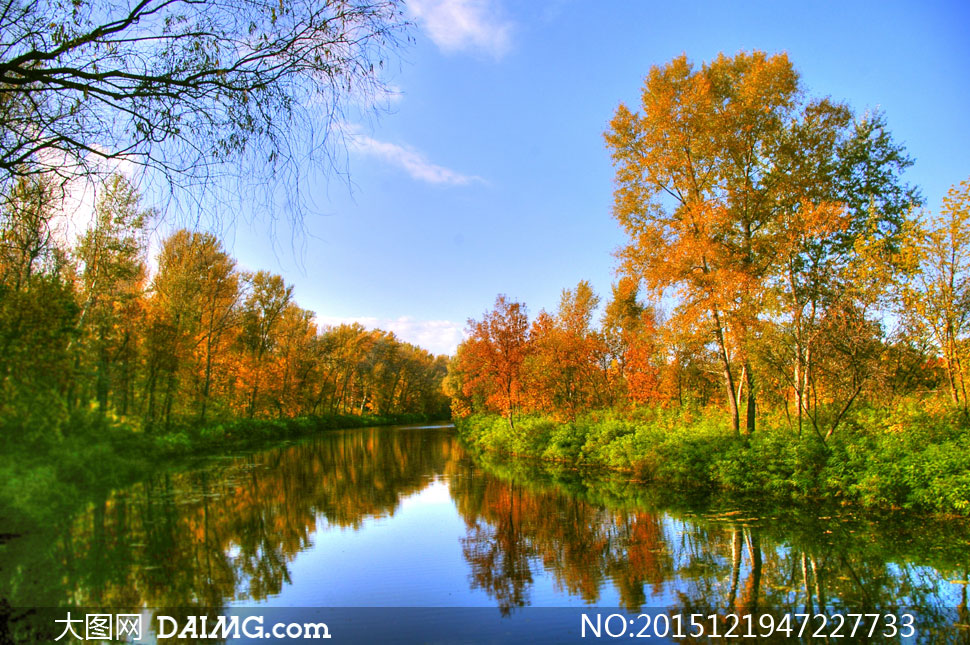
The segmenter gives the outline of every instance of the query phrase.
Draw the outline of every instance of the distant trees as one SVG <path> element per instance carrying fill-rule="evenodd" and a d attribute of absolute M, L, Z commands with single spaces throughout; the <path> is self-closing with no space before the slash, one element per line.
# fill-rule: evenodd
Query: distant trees
<path fill-rule="evenodd" d="M 530 325 L 525 306 L 499 295 L 492 310 L 485 313 L 482 320 L 469 320 L 468 337 L 460 345 L 448 368 L 446 390 L 451 398 L 453 413 L 462 417 L 475 410 L 487 410 L 505 415 L 511 430 L 515 428 L 515 417 L 519 412 L 542 410 L 562 419 L 573 418 L 584 411 L 611 404 L 615 401 L 618 376 L 603 334 L 593 326 L 593 318 L 600 299 L 588 282 L 582 281 L 573 289 L 563 290 L 559 309 L 554 316 L 542 310 Z"/>
<path fill-rule="evenodd" d="M 527 384 L 526 396 L 531 399 L 533 408 L 553 410 L 560 416 L 571 419 L 584 410 L 602 406 L 609 396 L 607 376 L 604 363 L 606 350 L 602 335 L 593 328 L 593 316 L 600 300 L 587 281 L 582 281 L 573 289 L 563 290 L 558 312 L 554 317 L 543 311 L 534 322 L 530 330 L 530 352 L 526 362 Z"/>
<path fill-rule="evenodd" d="M 149 278 L 146 229 L 157 214 L 143 206 L 131 182 L 114 176 L 100 193 L 91 226 L 69 250 L 47 228 L 56 199 L 48 199 L 44 184 L 32 179 L 20 180 L 18 208 L 32 216 L 5 219 L 0 238 L 0 431 L 51 437 L 79 413 L 122 419 L 151 431 L 230 418 L 335 414 L 447 414 L 447 400 L 441 389 L 447 362 L 384 331 L 369 331 L 357 325 L 318 329 L 313 312 L 298 307 L 282 277 L 265 272 L 242 273 L 215 235 L 179 230 L 163 240 L 153 277 Z"/>
<path fill-rule="evenodd" d="M 523 391 L 522 370 L 529 346 L 528 319 L 525 306 L 518 302 L 510 301 L 503 295 L 498 295 L 493 310 L 486 312 L 481 321 L 469 320 L 469 337 L 464 343 L 453 364 L 454 370 L 460 374 L 460 392 L 453 392 L 478 401 L 489 409 L 498 411 L 506 417 L 510 427 L 514 429 L 514 416 L 522 404 Z"/>

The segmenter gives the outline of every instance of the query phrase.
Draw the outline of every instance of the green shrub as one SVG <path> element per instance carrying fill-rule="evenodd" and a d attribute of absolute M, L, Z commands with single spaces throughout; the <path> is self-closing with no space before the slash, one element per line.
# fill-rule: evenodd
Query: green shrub
<path fill-rule="evenodd" d="M 631 473 L 636 480 L 652 481 L 681 490 L 718 489 L 754 496 L 781 499 L 831 499 L 873 508 L 909 508 L 970 515 L 970 432 L 966 420 L 948 408 L 908 401 L 895 408 L 862 408 L 825 442 L 808 427 L 799 436 L 783 417 L 769 418 L 752 437 L 739 439 L 730 431 L 727 415 L 716 409 L 638 409 L 624 416 L 614 410 L 591 413 L 565 424 L 538 416 L 522 417 L 513 432 L 500 416 L 475 415 L 458 423 L 459 433 L 469 444 L 488 451 L 511 453 L 580 466 L 602 466 Z"/>

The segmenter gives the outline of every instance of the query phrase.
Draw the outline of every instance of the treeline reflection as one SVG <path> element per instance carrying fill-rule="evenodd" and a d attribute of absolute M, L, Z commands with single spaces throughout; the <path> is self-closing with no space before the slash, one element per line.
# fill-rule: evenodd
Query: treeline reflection
<path fill-rule="evenodd" d="M 471 568 L 471 585 L 489 592 L 503 612 L 531 605 L 530 590 L 541 571 L 553 577 L 558 587 L 591 603 L 617 604 L 631 613 L 646 607 L 666 607 L 679 614 L 717 614 L 893 612 L 918 607 L 917 632 L 932 642 L 970 642 L 967 584 L 970 561 L 966 548 L 970 534 L 966 523 L 925 519 L 864 520 L 845 512 L 823 516 L 805 509 L 737 510 L 664 508 L 662 491 L 645 492 L 641 486 L 620 481 L 586 481 L 574 475 L 550 474 L 543 467 L 485 457 L 451 484 L 452 495 L 469 528 L 461 544 Z M 476 467 L 487 473 L 475 479 Z"/>
<path fill-rule="evenodd" d="M 210 614 L 233 602 L 260 601 L 279 593 L 291 580 L 290 565 L 297 554 L 310 547 L 314 534 L 330 526 L 359 530 L 368 519 L 393 515 L 402 499 L 425 488 L 435 477 L 444 476 L 466 529 L 460 545 L 469 569 L 469 588 L 484 590 L 504 613 L 550 600 L 532 597 L 540 577 L 549 576 L 558 590 L 589 603 L 617 604 L 632 612 L 648 605 L 693 613 L 784 611 L 889 611 L 900 607 L 919 606 L 921 630 L 940 630 L 966 642 L 967 631 L 952 630 L 954 619 L 967 623 L 968 539 L 966 524 L 941 522 L 870 522 L 844 513 L 834 516 L 791 510 L 758 511 L 683 506 L 672 510 L 662 493 L 617 480 L 589 481 L 524 465 L 468 456 L 450 432 L 430 428 L 337 432 L 319 439 L 220 462 L 192 472 L 159 474 L 89 505 L 73 519 L 43 535 L 28 535 L 7 542 L 0 550 L 0 588 L 9 607 L 108 607 L 138 611 L 143 607 L 205 608 Z"/>

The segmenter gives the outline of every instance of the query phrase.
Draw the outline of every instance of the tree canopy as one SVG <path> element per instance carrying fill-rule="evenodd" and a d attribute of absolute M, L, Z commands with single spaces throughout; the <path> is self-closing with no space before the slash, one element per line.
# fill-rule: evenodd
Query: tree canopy
<path fill-rule="evenodd" d="M 880 114 L 854 119 L 849 107 L 826 99 L 808 99 L 788 56 L 744 51 L 732 57 L 721 55 L 697 68 L 684 55 L 651 70 L 645 81 L 639 113 L 620 104 L 605 136 L 616 168 L 614 214 L 631 239 L 620 253 L 623 273 L 646 284 L 654 293 L 675 293 L 678 304 L 678 327 L 707 329 L 715 346 L 735 430 L 739 430 L 742 405 L 746 411 L 746 431 L 754 431 L 757 393 L 755 351 L 765 321 L 786 321 L 796 326 L 793 368 L 798 390 L 806 388 L 811 364 L 808 332 L 802 324 L 807 308 L 812 311 L 810 324 L 818 328 L 822 317 L 814 315 L 830 307 L 834 320 L 865 317 L 844 307 L 856 304 L 844 288 L 859 276 L 858 261 L 885 260 L 897 245 L 904 214 L 920 200 L 917 192 L 901 180 L 901 172 L 912 163 L 891 137 Z M 859 253 L 862 242 L 883 253 Z"/>

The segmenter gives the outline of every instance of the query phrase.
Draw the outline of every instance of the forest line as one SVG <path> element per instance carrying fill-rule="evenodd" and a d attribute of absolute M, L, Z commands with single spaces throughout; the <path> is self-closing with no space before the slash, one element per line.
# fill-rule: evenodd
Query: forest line
<path fill-rule="evenodd" d="M 953 187 L 935 212 L 922 211 L 923 198 L 903 175 L 913 162 L 879 113 L 856 114 L 844 103 L 809 96 L 787 56 L 744 51 L 696 66 L 683 56 L 652 68 L 645 79 L 639 112 L 620 104 L 604 136 L 615 167 L 613 214 L 628 237 L 618 254 L 617 278 L 597 326 L 595 319 L 601 299 L 586 281 L 563 291 L 558 310 L 529 318 L 526 304 L 500 295 L 480 319 L 469 321 L 468 335 L 451 361 L 445 385 L 464 434 L 483 447 L 572 462 L 610 465 L 680 484 L 755 491 L 773 487 L 798 496 L 840 495 L 884 506 L 910 505 L 964 513 L 970 511 L 967 368 L 970 363 L 970 179 Z M 891 466 L 894 460 L 915 461 L 910 474 Z M 504 417 L 499 424 L 481 414 Z"/>
<path fill-rule="evenodd" d="M 143 206 L 137 191 L 128 179 L 116 174 L 100 189 L 91 227 L 70 247 L 52 232 L 59 197 L 54 185 L 41 178 L 21 179 L 2 219 L 0 267 L 0 420 L 8 438 L 52 439 L 65 429 L 94 420 L 121 424 L 151 433 L 242 419 L 346 415 L 447 415 L 447 402 L 439 389 L 447 361 L 382 330 L 368 330 L 357 323 L 318 327 L 314 313 L 299 306 L 283 278 L 265 271 L 242 271 L 215 235 L 179 229 L 162 240 L 154 272 L 148 269 L 148 230 L 160 214 Z"/>

